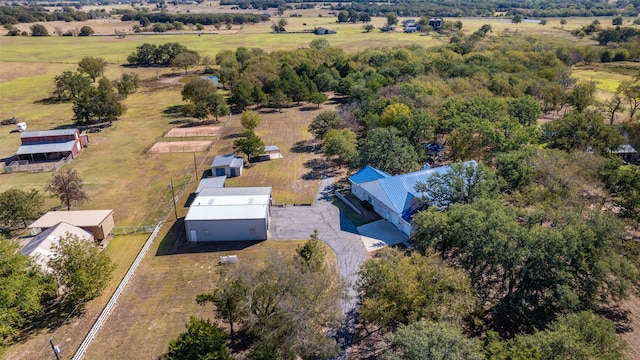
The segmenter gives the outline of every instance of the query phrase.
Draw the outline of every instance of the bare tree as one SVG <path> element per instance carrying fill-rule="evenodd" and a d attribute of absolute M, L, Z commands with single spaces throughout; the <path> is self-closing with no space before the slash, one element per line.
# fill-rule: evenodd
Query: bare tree
<path fill-rule="evenodd" d="M 82 204 L 89 200 L 83 189 L 83 182 L 75 169 L 68 169 L 61 172 L 55 173 L 51 179 L 47 183 L 45 189 L 51 196 L 58 197 L 63 205 L 66 205 L 68 211 L 72 204 Z"/>

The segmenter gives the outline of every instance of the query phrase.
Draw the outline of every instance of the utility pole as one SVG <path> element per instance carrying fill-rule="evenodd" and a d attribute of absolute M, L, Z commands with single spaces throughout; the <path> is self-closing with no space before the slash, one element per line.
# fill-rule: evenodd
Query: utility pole
<path fill-rule="evenodd" d="M 171 177 L 170 184 L 170 189 L 171 189 L 173 205 L 174 209 L 175 218 L 177 221 L 177 210 L 175 200 L 175 196 L 173 186 L 172 178 Z"/>
<path fill-rule="evenodd" d="M 51 346 L 57 360 L 60 360 L 59 354 L 60 350 L 59 346 L 55 345 L 54 346 L 53 340 L 54 339 L 50 338 L 49 342 Z"/>
<path fill-rule="evenodd" d="M 194 164 L 195 178 L 196 182 L 198 179 L 198 172 L 196 158 L 196 154 L 194 151 L 193 156 Z"/>

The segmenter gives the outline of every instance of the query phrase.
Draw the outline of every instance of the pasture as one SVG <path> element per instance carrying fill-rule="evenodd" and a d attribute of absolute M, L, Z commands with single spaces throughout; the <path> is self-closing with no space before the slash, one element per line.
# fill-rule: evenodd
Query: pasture
<path fill-rule="evenodd" d="M 66 70 L 75 70 L 77 62 L 84 56 L 102 57 L 109 61 L 105 76 L 114 80 L 124 73 L 134 72 L 142 78 L 142 87 L 124 101 L 128 111 L 110 127 L 99 133 L 89 135 L 90 146 L 67 166 L 79 171 L 90 199 L 83 209 L 113 208 L 117 225 L 148 225 L 171 217 L 109 320 L 87 352 L 87 359 L 118 358 L 157 358 L 166 348 L 168 341 L 181 332 L 189 315 L 211 317 L 212 306 L 200 307 L 194 301 L 195 295 L 212 289 L 215 283 L 218 256 L 233 253 L 243 261 L 258 262 L 273 251 L 292 253 L 299 242 L 265 242 L 230 252 L 223 249 L 186 247 L 174 252 L 175 233 L 181 231 L 180 222 L 173 222 L 171 194 L 167 187 L 171 178 L 177 191 L 179 217 L 187 214 L 183 205 L 188 194 L 195 189 L 197 178 L 209 167 L 214 155 L 232 152 L 233 141 L 241 131 L 238 113 L 221 120 L 219 134 L 184 135 L 194 127 L 181 127 L 193 120 L 164 112 L 168 108 L 183 104 L 180 93 L 183 84 L 156 80 L 156 76 L 165 77 L 174 73 L 170 68 L 123 68 L 127 56 L 143 43 L 177 42 L 212 58 L 221 50 L 233 50 L 240 46 L 274 51 L 306 47 L 318 36 L 308 33 L 293 33 L 320 26 L 337 30 L 338 34 L 325 37 L 332 45 L 351 52 L 376 47 L 417 44 L 425 47 L 449 43 L 447 37 L 436 35 L 373 32 L 365 34 L 361 24 L 336 24 L 326 9 L 313 12 L 293 11 L 304 17 L 287 18 L 290 33 L 272 34 L 268 23 L 216 30 L 209 26 L 199 34 L 176 34 L 78 37 L 0 37 L 0 120 L 14 116 L 28 124 L 28 130 L 42 130 L 71 126 L 73 113 L 70 102 L 49 104 L 42 101 L 52 95 L 54 76 Z M 309 142 L 311 136 L 305 129 L 319 111 L 336 108 L 334 101 L 320 107 L 294 107 L 281 111 L 260 111 L 262 123 L 255 131 L 267 145 L 278 145 L 284 158 L 252 164 L 240 177 L 227 180 L 227 186 L 273 186 L 274 203 L 309 203 L 313 200 L 325 163 Z M 83 317 L 74 317 L 60 327 L 35 329 L 28 337 L 8 348 L 2 355 L 7 359 L 53 359 L 48 343 L 51 336 L 61 345 L 64 357 L 70 357 L 83 338 L 142 245 L 146 236 L 117 236 L 106 250 L 118 265 L 113 282 L 103 296 L 89 303 Z M 528 22 L 513 24 L 502 19 L 462 19 L 464 32 L 471 33 L 487 23 L 493 27 L 493 37 L 506 32 L 554 36 L 554 41 L 591 42 L 569 36 L 568 30 L 590 23 L 593 19 L 572 19 L 561 29 L 558 19 L 551 19 L 546 26 Z M 209 150 L 196 152 L 197 172 L 193 169 L 194 153 L 149 154 L 148 149 L 162 137 L 178 131 L 181 136 L 210 136 L 214 144 Z M 0 174 L 0 192 L 14 187 L 42 189 L 52 173 Z M 12 126 L 0 126 L 0 159 L 10 157 L 20 144 L 19 135 Z M 582 69 L 575 72 L 575 77 L 599 81 L 598 89 L 609 92 L 620 79 L 601 74 L 599 69 Z M 112 34 L 115 29 L 129 31 L 135 23 L 116 20 L 93 20 L 86 23 L 100 34 Z M 51 33 L 58 27 L 64 30 L 79 28 L 83 23 L 46 23 Z M 204 3 L 197 11 L 220 7 L 215 3 Z M 57 207 L 57 200 L 48 197 L 45 208 Z M 374 18 L 372 22 L 377 28 L 383 25 L 384 18 Z M 23 24 L 18 27 L 27 29 L 30 24 Z M 186 11 L 183 6 L 172 11 Z M 601 23 L 611 23 L 606 17 Z"/>

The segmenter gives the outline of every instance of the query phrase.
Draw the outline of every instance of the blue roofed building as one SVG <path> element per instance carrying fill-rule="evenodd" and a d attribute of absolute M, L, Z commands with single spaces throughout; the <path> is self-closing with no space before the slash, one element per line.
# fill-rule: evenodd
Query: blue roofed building
<path fill-rule="evenodd" d="M 416 185 L 420 182 L 424 182 L 432 175 L 446 173 L 450 167 L 445 166 L 427 169 L 409 173 L 393 176 L 370 166 L 366 166 L 349 178 L 352 186 L 351 193 L 359 199 L 370 203 L 375 212 L 395 226 L 407 236 L 411 236 L 412 228 L 412 217 L 423 205 L 420 200 L 420 195 L 416 190 Z M 476 161 L 470 161 L 462 164 L 476 165 Z"/>

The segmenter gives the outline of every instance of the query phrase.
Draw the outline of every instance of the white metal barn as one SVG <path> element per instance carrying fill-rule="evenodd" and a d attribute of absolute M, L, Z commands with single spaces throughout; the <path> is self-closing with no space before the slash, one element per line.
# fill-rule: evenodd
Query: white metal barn
<path fill-rule="evenodd" d="M 266 240 L 270 217 L 269 206 L 271 202 L 271 187 L 239 187 L 235 188 L 208 188 L 202 189 L 192 203 L 185 218 L 185 227 L 187 240 L 191 242 L 251 240 Z"/>

